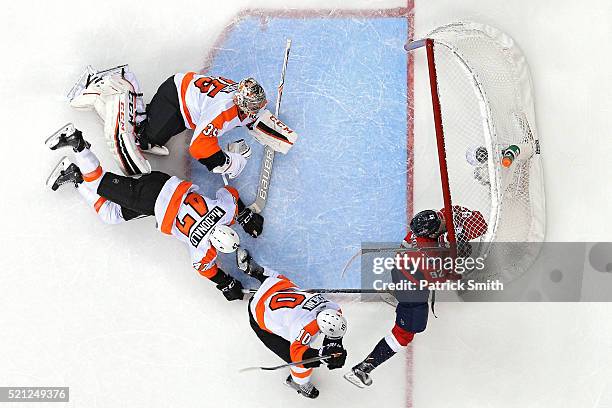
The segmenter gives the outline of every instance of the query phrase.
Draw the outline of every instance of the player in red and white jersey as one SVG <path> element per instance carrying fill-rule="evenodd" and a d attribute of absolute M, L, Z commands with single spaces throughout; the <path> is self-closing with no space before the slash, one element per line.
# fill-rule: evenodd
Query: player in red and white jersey
<path fill-rule="evenodd" d="M 139 148 L 146 153 L 169 155 L 165 144 L 174 136 L 189 128 L 194 131 L 189 148 L 190 154 L 210 171 L 227 175 L 230 179 L 238 176 L 243 171 L 251 151 L 246 143 L 239 144 L 248 150 L 234 151 L 229 147 L 223 151 L 218 139 L 227 132 L 237 127 L 253 125 L 259 113 L 267 104 L 265 91 L 254 78 L 247 78 L 238 82 L 218 76 L 201 75 L 193 72 L 175 74 L 162 83 L 144 112 L 144 105 L 136 77 L 131 71 L 121 70 L 108 70 L 94 75 L 77 95 L 71 99 L 71 106 L 80 109 L 95 109 L 106 124 L 105 132 L 110 144 L 118 137 L 114 118 L 123 114 L 117 108 L 117 95 L 121 95 L 120 102 L 129 103 L 131 119 L 136 124 L 123 132 L 119 130 L 119 139 L 129 147 L 133 140 L 137 139 Z M 138 151 L 131 152 L 116 148 L 121 168 L 135 168 L 135 172 L 146 173 L 150 166 L 138 155 Z M 124 128 L 123 120 L 118 128 Z"/>
<path fill-rule="evenodd" d="M 219 268 L 216 263 L 217 251 L 232 253 L 238 246 L 239 240 L 237 235 L 229 226 L 236 221 L 253 237 L 259 236 L 263 228 L 263 217 L 246 208 L 240 199 L 238 191 L 229 185 L 218 190 L 214 199 L 198 194 L 198 186 L 170 175 L 155 171 L 138 178 L 126 177 L 103 171 L 98 159 L 90 149 L 90 145 L 73 125 L 68 125 L 47 139 L 46 144 L 52 150 L 64 147 L 72 147 L 75 153 L 76 164 L 70 162 L 67 158 L 63 158 L 47 180 L 47 185 L 54 190 L 65 184 L 74 184 L 88 205 L 92 207 L 103 222 L 110 224 L 118 224 L 132 219 L 151 215 L 155 216 L 158 228 L 162 233 L 174 236 L 188 246 L 193 266 L 201 275 L 213 281 L 228 300 L 243 299 L 242 285 Z"/>
<path fill-rule="evenodd" d="M 415 334 L 422 332 L 426 329 L 428 318 L 428 302 L 430 294 L 428 288 L 402 291 L 395 294 L 398 301 L 395 324 L 390 333 L 381 339 L 369 355 L 360 363 L 355 366 L 344 376 L 348 381 L 361 388 L 373 384 L 370 374 L 374 369 L 404 348 L 413 340 Z M 401 247 L 414 250 L 407 253 L 412 257 L 448 257 L 451 253 L 447 246 L 447 223 L 443 211 L 425 210 L 415 214 L 410 223 L 410 230 L 404 239 Z M 487 231 L 487 224 L 482 215 L 479 211 L 457 206 L 453 206 L 455 234 L 458 242 L 464 242 L 463 246 L 457 246 L 458 256 L 469 256 L 469 241 L 481 236 Z M 421 280 L 426 280 L 430 282 L 440 282 L 461 277 L 450 271 L 443 271 L 421 267 L 415 271 L 400 271 L 396 269 L 392 272 L 393 280 L 397 282 L 405 278 L 415 283 L 417 289 Z"/>
<path fill-rule="evenodd" d="M 238 248 L 237 255 L 238 267 L 249 275 L 263 282 L 249 303 L 249 315 L 251 326 L 260 340 L 272 351 L 289 364 L 316 357 L 334 355 L 334 357 L 324 360 L 330 370 L 343 367 L 347 355 L 341 341 L 347 329 L 346 320 L 342 315 L 339 305 L 330 301 L 320 294 L 305 292 L 289 279 L 269 269 L 265 270 L 254 262 L 246 250 Z M 313 369 L 321 365 L 321 360 L 293 366 L 285 383 L 305 397 L 316 398 L 320 392 L 309 382 Z M 321 349 L 311 348 L 312 343 L 321 332 L 325 336 Z"/>
<path fill-rule="evenodd" d="M 412 248 L 417 251 L 409 254 L 412 258 L 420 256 L 432 258 L 449 256 L 447 225 L 443 208 L 438 211 L 430 210 L 422 211 L 413 217 L 410 226 L 410 230 L 405 237 L 402 244 L 403 248 Z M 452 210 L 454 227 L 457 244 L 457 256 L 469 256 L 471 248 L 467 243 L 485 234 L 487 229 L 487 224 L 482 214 L 478 211 L 455 205 Z M 414 274 L 404 273 L 409 279 L 418 284 L 420 279 L 425 279 L 431 282 L 442 282 L 449 279 L 459 279 L 460 275 L 455 274 L 451 271 L 442 271 L 426 267 L 422 262 L 423 267 L 418 272 L 418 277 Z"/>

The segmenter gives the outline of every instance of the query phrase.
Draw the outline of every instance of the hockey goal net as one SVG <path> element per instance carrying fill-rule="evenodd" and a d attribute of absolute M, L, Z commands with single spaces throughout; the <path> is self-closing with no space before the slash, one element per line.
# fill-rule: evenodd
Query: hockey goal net
<path fill-rule="evenodd" d="M 511 280 L 529 267 L 539 252 L 539 245 L 533 244 L 544 240 L 545 230 L 544 193 L 539 141 L 536 130 L 532 86 L 529 70 L 523 55 L 511 38 L 498 30 L 482 24 L 461 22 L 438 27 L 422 39 L 406 44 L 407 51 L 425 49 L 430 87 L 445 215 L 453 224 L 448 233 L 449 242 L 459 244 L 472 240 L 472 256 L 487 257 L 486 270 L 476 272 L 469 278 Z M 457 206 L 480 211 L 487 225 L 464 226 Z M 487 231 L 476 239 L 470 240 L 466 235 L 466 228 L 481 229 Z"/>

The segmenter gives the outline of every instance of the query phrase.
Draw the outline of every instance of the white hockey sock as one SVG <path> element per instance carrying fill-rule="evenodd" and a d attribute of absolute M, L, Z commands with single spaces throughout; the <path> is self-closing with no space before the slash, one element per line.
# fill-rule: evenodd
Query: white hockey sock
<path fill-rule="evenodd" d="M 75 154 L 76 162 L 82 173 L 84 183 L 89 188 L 95 192 L 97 189 L 101 179 L 104 173 L 100 164 L 99 160 L 91 150 L 86 148 Z"/>
<path fill-rule="evenodd" d="M 85 183 L 82 183 L 77 190 L 84 199 L 89 207 L 94 209 L 102 221 L 107 224 L 118 224 L 126 221 L 122 215 L 121 208 L 119 205 L 100 196 Z"/>
<path fill-rule="evenodd" d="M 391 349 L 393 351 L 396 353 L 400 351 L 404 346 L 401 345 L 398 341 L 393 334 L 390 334 L 386 336 L 385 335 L 384 339 Z"/>
<path fill-rule="evenodd" d="M 291 375 L 294 382 L 300 385 L 308 383 L 312 374 L 313 370 L 312 368 L 305 368 L 294 366 L 290 368 Z"/>

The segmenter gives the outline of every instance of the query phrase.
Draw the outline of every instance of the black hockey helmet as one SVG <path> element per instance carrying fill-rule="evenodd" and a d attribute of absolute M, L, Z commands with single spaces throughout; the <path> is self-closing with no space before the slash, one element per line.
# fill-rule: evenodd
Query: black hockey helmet
<path fill-rule="evenodd" d="M 442 220 L 438 213 L 432 210 L 425 210 L 416 214 L 412 219 L 410 223 L 410 228 L 413 233 L 418 237 L 433 237 L 439 235 L 438 233 Z"/>

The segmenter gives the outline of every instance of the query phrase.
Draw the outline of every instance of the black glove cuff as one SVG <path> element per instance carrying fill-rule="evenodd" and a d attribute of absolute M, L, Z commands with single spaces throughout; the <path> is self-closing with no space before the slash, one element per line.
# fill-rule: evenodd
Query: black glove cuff
<path fill-rule="evenodd" d="M 324 337 L 323 343 L 322 344 L 323 346 L 327 345 L 331 343 L 335 343 L 341 345 L 342 345 L 342 337 L 337 339 L 332 339 L 328 337 Z"/>
<path fill-rule="evenodd" d="M 218 268 L 217 272 L 210 280 L 217 284 L 217 287 L 227 285 L 232 278 L 222 270 Z"/>
<path fill-rule="evenodd" d="M 201 164 L 205 165 L 210 172 L 216 167 L 224 165 L 227 159 L 227 155 L 221 150 L 206 158 L 202 158 L 198 160 Z"/>
<path fill-rule="evenodd" d="M 304 353 L 302 359 L 305 360 L 310 358 L 319 357 L 319 349 L 312 348 L 308 348 Z M 310 362 L 302 365 L 306 368 L 315 368 L 320 366 L 321 365 L 321 361 Z"/>
<path fill-rule="evenodd" d="M 245 204 L 243 202 L 240 198 L 238 198 L 237 203 L 237 207 L 238 211 L 237 212 L 239 216 L 246 208 Z"/>
<path fill-rule="evenodd" d="M 249 209 L 244 207 L 242 211 L 239 210 L 239 212 L 236 218 L 236 220 L 239 224 L 243 226 L 251 220 L 253 212 Z"/>

